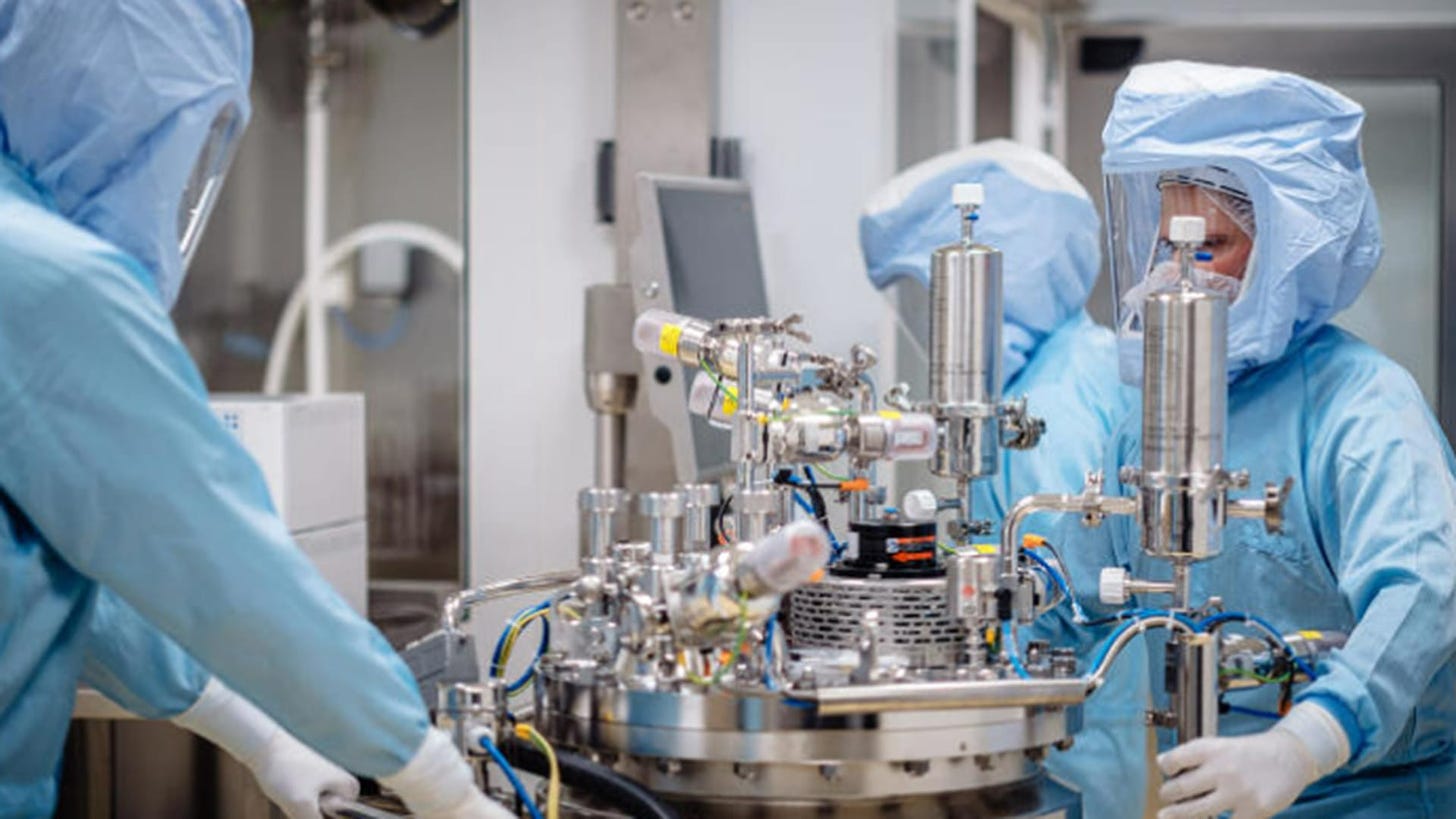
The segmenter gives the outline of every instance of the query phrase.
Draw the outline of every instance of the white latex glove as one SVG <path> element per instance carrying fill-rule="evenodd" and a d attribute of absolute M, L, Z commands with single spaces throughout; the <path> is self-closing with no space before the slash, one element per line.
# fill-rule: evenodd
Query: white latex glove
<path fill-rule="evenodd" d="M 1158 765 L 1167 778 L 1158 795 L 1165 806 L 1158 812 L 1158 819 L 1203 819 L 1231 811 L 1234 819 L 1257 819 L 1270 816 L 1290 806 L 1308 785 L 1342 766 L 1351 757 L 1350 741 L 1334 717 L 1319 705 L 1308 702 L 1297 705 L 1269 731 L 1237 738 L 1201 738 L 1158 756 Z"/>
<path fill-rule="evenodd" d="M 250 770 L 269 799 L 291 819 L 322 819 L 320 800 L 326 793 L 353 799 L 359 795 L 359 784 L 355 778 L 301 743 L 264 713 L 214 677 L 193 705 L 172 722 L 215 743 Z"/>
<path fill-rule="evenodd" d="M 517 814 L 487 798 L 477 786 L 474 773 L 445 733 L 437 729 L 430 729 L 412 760 L 397 773 L 379 778 L 380 783 L 392 790 L 399 796 L 417 819 L 518 819 Z"/>

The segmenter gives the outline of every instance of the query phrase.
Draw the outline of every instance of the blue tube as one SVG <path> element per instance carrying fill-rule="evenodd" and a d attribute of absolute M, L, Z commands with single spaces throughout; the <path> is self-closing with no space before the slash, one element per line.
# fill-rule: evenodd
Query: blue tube
<path fill-rule="evenodd" d="M 1266 620 L 1258 616 L 1240 612 L 1224 612 L 1206 618 L 1198 624 L 1200 630 L 1207 630 L 1213 626 L 1228 622 L 1251 622 L 1256 624 L 1278 640 L 1281 647 L 1289 655 L 1295 666 L 1311 680 L 1316 679 L 1318 675 L 1315 670 L 1302 658 L 1297 656 L 1284 638 L 1281 632 Z"/>
<path fill-rule="evenodd" d="M 811 503 L 805 499 L 800 491 L 795 490 L 794 494 L 794 498 L 798 506 L 812 518 L 815 518 L 815 512 Z"/>
<path fill-rule="evenodd" d="M 837 563 L 845 551 L 845 546 L 836 539 L 832 531 L 825 527 L 825 531 L 829 538 L 831 546 L 830 565 Z M 794 497 L 797 505 L 812 518 L 817 520 L 817 514 L 811 503 L 803 496 L 799 490 L 795 490 Z M 787 479 L 790 484 L 797 486 L 804 485 L 797 476 L 790 474 Z M 809 473 L 809 467 L 805 467 L 805 472 Z M 812 484 L 812 474 L 809 474 L 810 481 Z"/>
<path fill-rule="evenodd" d="M 549 600 L 525 608 L 519 611 L 509 619 L 495 645 L 492 655 L 490 667 L 490 676 L 500 676 L 504 671 L 501 661 L 506 639 L 510 632 L 513 625 L 525 617 L 549 608 L 550 604 Z M 542 646 L 538 649 L 538 656 L 543 652 L 549 638 L 548 626 L 543 622 Z"/>
<path fill-rule="evenodd" d="M 776 690 L 771 671 L 773 662 L 773 643 L 778 615 L 774 614 L 766 621 L 764 642 L 765 668 L 763 678 L 763 682 L 766 688 L 771 691 Z"/>
<path fill-rule="evenodd" d="M 518 797 L 525 806 L 532 819 L 545 819 L 531 796 L 529 791 L 499 749 L 488 737 L 482 736 L 480 742 L 482 747 L 502 770 L 515 791 Z"/>
<path fill-rule="evenodd" d="M 1018 647 L 1012 635 L 1009 622 L 1003 622 L 1001 631 L 1003 650 L 1010 662 L 1015 673 L 1022 679 L 1026 679 L 1030 676 L 1020 660 Z"/>
<path fill-rule="evenodd" d="M 1022 553 L 1035 562 L 1043 569 L 1068 600 L 1072 609 L 1075 623 L 1086 624 L 1088 619 L 1079 602 L 1077 601 L 1063 575 L 1047 561 L 1030 549 L 1023 549 Z"/>
<path fill-rule="evenodd" d="M 535 675 L 536 665 L 546 652 L 549 647 L 550 637 L 549 620 L 542 617 L 540 621 L 541 627 L 540 639 L 533 658 L 528 666 L 516 680 L 508 684 L 507 689 L 508 694 L 514 694 L 525 688 L 531 681 Z"/>

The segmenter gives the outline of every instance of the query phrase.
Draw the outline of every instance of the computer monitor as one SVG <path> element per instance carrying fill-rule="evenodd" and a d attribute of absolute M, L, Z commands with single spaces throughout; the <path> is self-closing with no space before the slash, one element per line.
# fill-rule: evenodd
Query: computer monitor
<path fill-rule="evenodd" d="M 750 187 L 741 181 L 649 174 L 638 174 L 637 200 L 641 229 L 630 249 L 634 305 L 638 313 L 652 307 L 707 320 L 769 314 Z M 687 395 L 697 369 L 646 359 L 642 380 L 652 413 L 670 430 L 677 476 L 680 481 L 708 480 L 724 474 L 731 469 L 730 434 L 687 412 Z"/>

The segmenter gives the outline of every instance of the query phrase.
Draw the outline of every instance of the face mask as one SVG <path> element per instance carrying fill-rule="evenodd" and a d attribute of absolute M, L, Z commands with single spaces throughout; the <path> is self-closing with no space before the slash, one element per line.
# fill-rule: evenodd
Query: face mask
<path fill-rule="evenodd" d="M 1158 263 L 1143 280 L 1132 287 L 1123 297 L 1123 305 L 1127 313 L 1141 315 L 1144 298 L 1153 293 L 1170 289 L 1180 280 L 1179 264 L 1171 259 Z M 1241 291 L 1242 281 L 1202 268 L 1194 267 L 1191 272 L 1192 283 L 1198 288 L 1223 294 L 1232 305 Z"/>
<path fill-rule="evenodd" d="M 229 104 L 222 109 L 215 118 L 182 192 L 177 216 L 179 249 L 184 271 L 189 267 L 199 245 L 200 239 L 219 197 L 223 181 L 234 157 L 241 132 L 241 114 L 236 105 Z"/>

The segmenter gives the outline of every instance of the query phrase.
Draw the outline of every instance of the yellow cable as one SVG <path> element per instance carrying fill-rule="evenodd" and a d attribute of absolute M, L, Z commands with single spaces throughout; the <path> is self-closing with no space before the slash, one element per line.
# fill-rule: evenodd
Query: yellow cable
<path fill-rule="evenodd" d="M 512 624 L 502 649 L 499 666 L 501 676 L 505 676 L 507 672 L 507 665 L 517 639 L 529 624 L 548 615 L 549 609 L 533 613 Z"/>
<path fill-rule="evenodd" d="M 515 729 L 518 737 L 528 741 L 537 746 L 548 759 L 550 774 L 547 802 L 547 819 L 559 819 L 560 811 L 560 787 L 561 781 L 559 767 L 554 750 L 548 741 L 532 726 L 525 724 L 517 724 Z"/>

